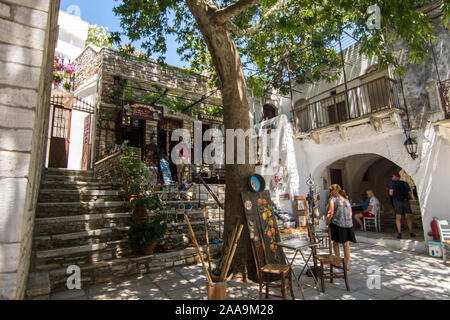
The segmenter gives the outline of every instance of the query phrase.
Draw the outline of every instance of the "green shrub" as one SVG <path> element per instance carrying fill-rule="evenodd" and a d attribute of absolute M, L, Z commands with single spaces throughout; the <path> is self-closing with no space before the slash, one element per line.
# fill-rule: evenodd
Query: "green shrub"
<path fill-rule="evenodd" d="M 135 249 L 139 249 L 144 248 L 150 246 L 153 242 L 162 238 L 167 230 L 167 225 L 162 215 L 158 214 L 151 217 L 146 221 L 132 224 L 128 233 L 130 246 Z"/>

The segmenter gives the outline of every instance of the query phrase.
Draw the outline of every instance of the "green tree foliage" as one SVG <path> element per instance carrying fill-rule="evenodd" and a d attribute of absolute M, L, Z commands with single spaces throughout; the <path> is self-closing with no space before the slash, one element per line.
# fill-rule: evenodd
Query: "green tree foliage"
<path fill-rule="evenodd" d="M 378 58 L 380 67 L 391 65 L 398 67 L 390 45 L 397 39 L 401 38 L 408 42 L 409 50 L 409 63 L 420 63 L 428 53 L 426 41 L 432 39 L 430 19 L 417 8 L 431 2 L 426 0 L 393 0 L 389 1 L 373 0 L 262 0 L 233 16 L 229 24 L 241 56 L 245 58 L 243 67 L 257 67 L 257 77 L 276 89 L 286 90 L 289 82 L 288 71 L 297 82 L 310 81 L 335 78 L 340 65 L 338 53 L 332 49 L 332 44 L 344 30 L 352 30 L 352 35 L 361 41 L 361 53 Z M 143 40 L 143 47 L 149 56 L 157 56 L 162 62 L 167 51 L 166 40 L 167 35 L 175 35 L 180 46 L 178 52 L 190 65 L 193 70 L 198 72 L 209 70 L 213 80 L 217 80 L 213 63 L 206 44 L 189 9 L 182 0 L 125 0 L 113 10 L 120 16 L 124 34 L 132 41 Z M 369 29 L 367 23 L 369 16 L 367 10 L 370 5 L 378 5 L 381 10 L 381 29 Z M 441 6 L 443 23 L 449 24 L 450 13 L 449 0 L 443 0 Z M 221 0 L 216 2 L 219 9 L 244 1 Z M 120 41 L 121 35 L 114 32 L 113 40 Z"/>
<path fill-rule="evenodd" d="M 108 32 L 108 28 L 106 28 L 102 26 L 94 25 L 90 25 L 88 29 L 88 37 L 85 43 L 86 46 L 90 44 L 92 44 L 99 47 L 105 47 L 110 48 L 113 44 L 111 35 Z"/>
<path fill-rule="evenodd" d="M 420 0 L 126 0 L 122 0 L 114 10 L 121 18 L 121 25 L 124 30 L 123 34 L 113 33 L 114 41 L 120 43 L 123 36 L 133 41 L 143 40 L 142 46 L 148 56 L 155 56 L 162 62 L 167 51 L 166 40 L 168 35 L 175 36 L 180 46 L 178 52 L 191 66 L 192 70 L 199 72 L 208 71 L 214 84 L 221 89 L 223 102 L 224 124 L 226 129 L 250 129 L 247 87 L 251 87 L 262 94 L 268 86 L 286 93 L 294 81 L 299 82 L 336 78 L 341 64 L 339 54 L 333 47 L 340 35 L 345 31 L 351 32 L 355 38 L 361 41 L 361 53 L 378 58 L 378 64 L 383 67 L 390 63 L 399 70 L 393 50 L 394 40 L 403 39 L 408 46 L 408 62 L 420 62 L 428 52 L 427 45 L 432 36 L 432 25 L 430 19 L 418 9 L 430 1 Z M 241 193 L 248 190 L 245 181 L 255 171 L 251 164 L 226 164 L 227 189 L 225 203 L 224 242 L 229 244 L 233 226 L 240 221 L 244 221 Z M 255 269 L 250 246 L 249 236 L 247 232 L 242 236 L 231 271 L 255 279 Z M 380 9 L 380 28 L 370 28 L 368 8 L 376 4 Z M 443 23 L 449 22 L 449 0 L 442 0 Z M 243 71 L 244 67 L 256 71 L 250 79 L 245 79 Z"/>

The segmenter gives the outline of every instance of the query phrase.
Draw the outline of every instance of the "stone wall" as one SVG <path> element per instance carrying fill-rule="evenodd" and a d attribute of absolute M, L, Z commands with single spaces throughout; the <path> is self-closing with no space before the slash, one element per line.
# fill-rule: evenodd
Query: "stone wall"
<path fill-rule="evenodd" d="M 94 170 L 94 174 L 95 178 L 99 180 L 101 182 L 109 182 L 107 183 L 118 180 L 117 179 L 115 173 L 115 169 L 116 163 L 120 162 L 121 152 L 117 152 L 95 163 Z"/>
<path fill-rule="evenodd" d="M 39 183 L 45 155 L 45 135 L 48 124 L 49 104 L 54 51 L 57 33 L 57 19 L 60 1 L 40 0 L 29 1 L 23 0 L 0 0 L 0 9 L 0 79 L 0 182 L 4 191 L 0 194 L 0 299 L 21 299 L 24 294 L 29 265 L 34 217 Z"/>
<path fill-rule="evenodd" d="M 169 88 L 171 93 L 175 93 L 182 94 L 186 98 L 198 99 L 202 94 L 208 94 L 209 90 L 206 85 L 209 79 L 205 76 L 187 71 L 177 67 L 171 66 L 161 67 L 155 60 L 143 60 L 136 57 L 131 57 L 128 59 L 123 58 L 117 51 L 106 48 L 102 50 L 103 60 L 102 70 L 104 73 L 104 92 L 107 93 L 114 84 L 114 76 L 120 76 L 128 81 L 128 85 L 135 88 L 142 88 L 141 93 L 145 93 L 145 90 L 154 90 L 152 85 L 156 84 L 161 87 L 165 88 Z M 216 103 L 221 104 L 221 95 L 217 93 L 207 100 Z"/>
<path fill-rule="evenodd" d="M 427 44 L 429 55 L 425 57 L 423 64 L 409 64 L 406 59 L 408 51 L 405 44 L 401 41 L 397 44 L 398 50 L 398 58 L 400 62 L 405 68 L 405 73 L 403 77 L 403 84 L 407 106 L 410 112 L 411 124 L 413 128 L 425 128 L 428 121 L 435 121 L 444 118 L 443 110 L 441 107 L 437 90 L 438 80 L 446 80 L 450 79 L 450 32 L 442 24 L 439 17 L 433 20 L 433 33 L 435 38 L 432 42 Z M 433 47 L 433 52 L 431 49 L 431 44 Z"/>
<path fill-rule="evenodd" d="M 76 69 L 75 88 L 76 89 L 81 85 L 100 72 L 103 60 L 101 53 L 99 55 L 100 49 L 90 45 L 83 52 L 73 63 Z"/>

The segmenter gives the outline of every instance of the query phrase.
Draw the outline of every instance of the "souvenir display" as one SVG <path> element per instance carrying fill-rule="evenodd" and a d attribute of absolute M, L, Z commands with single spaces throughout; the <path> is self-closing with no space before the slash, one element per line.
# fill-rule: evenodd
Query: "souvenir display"
<path fill-rule="evenodd" d="M 245 212 L 246 222 L 250 232 L 250 237 L 258 237 L 264 240 L 266 250 L 267 262 L 275 264 L 284 264 L 286 260 L 284 252 L 281 247 L 277 246 L 276 243 L 280 241 L 280 233 L 278 228 L 276 212 L 277 212 L 276 207 L 270 198 L 270 192 L 266 190 L 258 193 L 250 191 L 251 192 L 242 192 L 241 194 L 244 206 L 246 208 Z M 251 207 L 247 202 L 251 202 Z"/>
<path fill-rule="evenodd" d="M 166 185 L 170 185 L 174 183 L 170 169 L 170 166 L 167 160 L 163 158 L 160 161 L 160 165 L 164 183 Z"/>

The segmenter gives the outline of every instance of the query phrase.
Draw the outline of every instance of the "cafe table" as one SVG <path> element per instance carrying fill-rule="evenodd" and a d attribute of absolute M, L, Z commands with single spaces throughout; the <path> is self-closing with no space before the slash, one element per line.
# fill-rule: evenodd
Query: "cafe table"
<path fill-rule="evenodd" d="M 290 240 L 282 241 L 275 244 L 286 249 L 291 250 L 295 252 L 293 257 L 291 261 L 286 257 L 287 262 L 290 267 L 299 287 L 300 287 L 303 298 L 304 300 L 304 291 L 303 286 L 301 281 L 301 277 L 306 270 L 310 270 L 309 271 L 313 278 L 316 287 L 319 293 L 320 289 L 319 283 L 316 277 L 314 272 L 309 265 L 309 262 L 313 256 L 313 248 L 318 246 L 321 243 L 315 243 L 303 239 L 295 238 Z M 296 276 L 292 268 L 292 266 L 298 254 L 301 256 L 304 263 L 304 265 L 299 275 Z M 304 253 L 309 249 L 311 249 L 309 255 Z"/>

